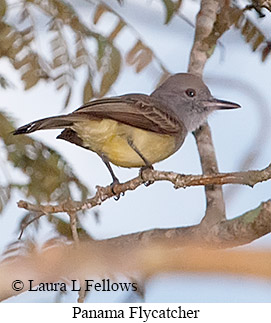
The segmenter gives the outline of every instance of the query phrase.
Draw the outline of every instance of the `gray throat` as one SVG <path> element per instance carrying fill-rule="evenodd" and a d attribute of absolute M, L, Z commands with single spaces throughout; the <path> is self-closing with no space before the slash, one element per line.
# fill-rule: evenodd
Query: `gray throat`
<path fill-rule="evenodd" d="M 211 111 L 201 110 L 194 110 L 192 111 L 186 111 L 180 116 L 180 112 L 179 115 L 179 117 L 181 117 L 182 120 L 188 131 L 188 132 L 192 132 L 196 130 L 198 128 L 204 123 L 205 123 Z"/>

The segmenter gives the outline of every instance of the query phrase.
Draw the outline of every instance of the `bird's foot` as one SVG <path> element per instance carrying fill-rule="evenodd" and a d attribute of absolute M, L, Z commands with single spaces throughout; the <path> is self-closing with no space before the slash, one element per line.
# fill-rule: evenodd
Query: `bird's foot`
<path fill-rule="evenodd" d="M 154 181 L 150 180 L 145 180 L 144 172 L 145 173 L 147 171 L 152 170 L 154 169 L 152 165 L 147 165 L 149 166 L 145 166 L 141 167 L 139 174 L 143 181 L 144 181 L 144 185 L 147 187 L 154 183 Z"/>
<path fill-rule="evenodd" d="M 126 193 L 122 192 L 118 194 L 117 194 L 115 190 L 114 191 L 115 186 L 120 184 L 119 180 L 116 178 L 114 178 L 112 183 L 110 184 L 111 190 L 114 195 L 114 200 L 118 201 L 121 198 L 119 197 L 126 195 L 124 194 Z"/>

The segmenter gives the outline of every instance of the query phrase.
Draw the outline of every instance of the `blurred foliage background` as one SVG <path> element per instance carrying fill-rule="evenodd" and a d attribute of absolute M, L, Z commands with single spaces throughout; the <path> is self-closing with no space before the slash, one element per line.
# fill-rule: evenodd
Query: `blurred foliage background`
<path fill-rule="evenodd" d="M 158 84 L 167 77 L 170 73 L 156 54 L 141 38 L 136 29 L 105 2 L 101 1 L 82 0 L 78 1 L 58 0 L 0 0 L 0 59 L 9 61 L 20 77 L 24 85 L 25 92 L 32 89 L 40 82 L 49 82 L 54 84 L 57 91 L 65 91 L 65 98 L 63 104 L 63 110 L 67 107 L 73 94 L 73 90 L 78 70 L 84 71 L 85 81 L 81 91 L 82 103 L 105 96 L 126 66 L 132 66 L 137 74 L 151 64 L 155 64 L 160 73 L 156 83 Z M 0 182 L 0 213 L 8 205 L 12 190 L 20 190 L 28 200 L 34 203 L 56 203 L 73 198 L 73 190 L 76 189 L 80 194 L 80 199 L 84 200 L 90 193 L 87 187 L 77 178 L 68 164 L 60 154 L 38 141 L 26 136 L 13 137 L 14 122 L 9 115 L 0 111 L 0 137 L 3 160 L 1 165 L 3 177 Z M 238 1 L 225 1 L 225 5 L 217 15 L 217 19 L 212 32 L 206 40 L 206 45 L 211 54 L 215 47 L 217 39 L 232 26 L 238 30 L 243 36 L 243 40 L 249 45 L 248 50 L 255 52 L 260 52 L 262 61 L 270 59 L 271 43 L 268 37 L 248 16 L 246 12 L 255 11 L 258 19 L 262 19 L 267 11 L 271 9 L 271 2 L 266 0 L 251 0 L 244 5 Z M 181 19 L 188 19 L 183 16 L 181 11 L 184 0 L 156 0 L 161 2 L 164 8 L 164 19 L 165 28 L 172 20 L 177 14 Z M 52 222 L 60 235 L 71 238 L 70 226 L 58 218 L 51 215 L 48 219 Z M 25 184 L 17 183 L 9 178 L 5 169 L 7 163 L 18 170 L 26 177 Z M 113 24 L 108 29 L 98 33 L 95 26 L 104 15 L 112 16 Z M 133 36 L 134 41 L 133 45 L 128 47 L 124 44 L 120 44 L 119 37 L 124 30 L 129 30 Z M 79 2 L 84 3 L 86 10 L 92 11 L 92 20 L 86 21 L 78 14 L 77 7 Z M 2 92 L 8 87 L 12 85 L 8 77 L 0 72 L 0 84 Z M 40 28 L 40 20 L 47 35 L 45 39 L 41 39 Z M 31 221 L 34 215 L 27 213 L 21 223 Z M 115 0 L 121 6 L 125 1 Z M 47 47 L 46 53 L 41 49 Z"/>

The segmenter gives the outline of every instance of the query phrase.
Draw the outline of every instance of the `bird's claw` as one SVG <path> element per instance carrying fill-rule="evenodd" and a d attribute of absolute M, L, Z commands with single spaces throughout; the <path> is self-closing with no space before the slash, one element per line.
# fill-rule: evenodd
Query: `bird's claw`
<path fill-rule="evenodd" d="M 120 197 L 125 195 L 124 191 L 123 193 L 122 191 L 121 193 L 114 196 L 114 200 L 117 201 L 121 198 Z"/>
<path fill-rule="evenodd" d="M 155 182 L 150 180 L 146 182 L 144 182 L 144 186 L 147 187 L 154 183 Z"/>
<path fill-rule="evenodd" d="M 155 182 L 151 180 L 149 180 L 145 181 L 144 174 L 143 174 L 145 170 L 152 170 L 154 169 L 152 165 L 148 165 L 150 166 L 145 166 L 140 169 L 140 176 L 144 182 L 144 186 L 148 187 L 149 186 Z"/>
<path fill-rule="evenodd" d="M 114 179 L 110 186 L 111 188 L 111 190 L 114 195 L 114 197 L 113 197 L 115 201 L 118 201 L 122 195 L 123 197 L 125 194 L 126 193 L 122 192 L 118 194 L 115 192 L 114 188 L 115 186 L 120 184 L 119 180 L 117 179 L 118 178 Z"/>

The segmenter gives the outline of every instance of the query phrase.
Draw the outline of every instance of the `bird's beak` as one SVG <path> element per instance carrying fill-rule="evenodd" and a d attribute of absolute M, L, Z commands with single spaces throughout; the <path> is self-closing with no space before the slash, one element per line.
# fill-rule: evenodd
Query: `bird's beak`
<path fill-rule="evenodd" d="M 202 102 L 205 107 L 215 109 L 213 110 L 228 109 L 232 109 L 241 108 L 241 106 L 239 104 L 228 101 L 213 98 L 209 100 L 207 100 Z"/>

